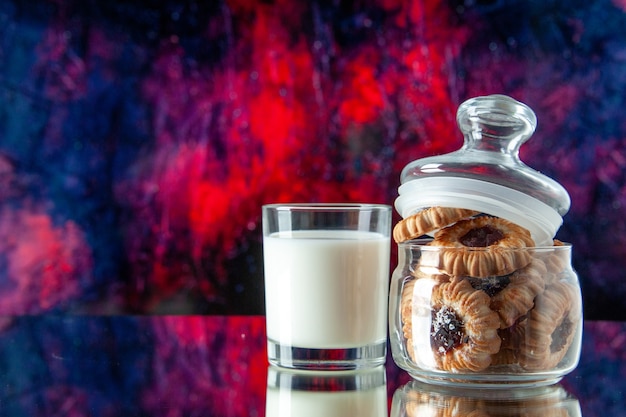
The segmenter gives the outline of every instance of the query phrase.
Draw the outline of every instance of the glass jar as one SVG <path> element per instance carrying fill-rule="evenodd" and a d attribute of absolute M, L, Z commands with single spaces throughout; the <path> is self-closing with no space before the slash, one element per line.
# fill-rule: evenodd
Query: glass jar
<path fill-rule="evenodd" d="M 398 265 L 393 274 L 390 289 L 390 334 L 392 355 L 395 362 L 417 380 L 452 385 L 469 384 L 487 386 L 509 385 L 534 386 L 555 383 L 576 367 L 580 356 L 582 328 L 582 299 L 577 275 L 571 266 L 571 245 L 502 249 L 499 255 L 523 260 L 526 265 L 509 274 L 479 277 L 457 276 L 450 273 L 448 258 L 474 256 L 480 262 L 489 262 L 485 248 L 468 248 L 429 246 L 429 240 L 414 240 L 398 244 Z"/>
<path fill-rule="evenodd" d="M 418 380 L 455 385 L 497 386 L 502 384 L 528 386 L 552 384 L 574 369 L 580 356 L 582 327 L 582 299 L 578 278 L 571 265 L 572 245 L 555 240 L 555 236 L 570 205 L 569 195 L 559 183 L 525 165 L 518 157 L 519 148 L 532 134 L 536 125 L 535 115 L 527 106 L 506 96 L 496 95 L 471 99 L 459 106 L 457 120 L 465 138 L 464 146 L 457 151 L 444 155 L 420 159 L 407 165 L 403 171 L 396 206 L 403 219 L 394 229 L 394 238 L 398 244 L 398 264 L 392 276 L 389 320 L 392 354 L 396 363 Z"/>

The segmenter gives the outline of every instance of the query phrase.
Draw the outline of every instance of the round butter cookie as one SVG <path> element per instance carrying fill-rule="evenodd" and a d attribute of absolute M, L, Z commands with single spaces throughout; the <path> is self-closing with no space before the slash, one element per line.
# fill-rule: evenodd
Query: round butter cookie
<path fill-rule="evenodd" d="M 520 364 L 524 369 L 537 371 L 547 371 L 553 369 L 563 359 L 574 339 L 581 313 L 581 306 L 575 301 L 580 297 L 576 296 L 575 287 L 565 282 L 558 282 L 548 287 L 536 299 L 534 308 L 530 311 L 525 328 L 525 336 L 522 340 L 520 348 Z"/>
<path fill-rule="evenodd" d="M 492 355 L 499 351 L 501 342 L 498 332 L 500 321 L 498 315 L 489 308 L 489 296 L 482 291 L 473 289 L 467 279 L 454 279 L 449 282 L 436 285 L 433 289 L 431 304 L 432 321 L 431 326 L 431 345 L 437 365 L 440 369 L 453 372 L 480 371 L 491 365 Z"/>
<path fill-rule="evenodd" d="M 477 215 L 479 212 L 472 210 L 456 208 L 440 207 L 439 206 L 424 209 L 404 219 L 397 223 L 393 230 L 393 236 L 396 243 L 399 243 L 420 237 L 445 227 L 458 221 L 467 218 Z"/>
<path fill-rule="evenodd" d="M 426 256 L 422 256 L 421 262 L 425 264 L 436 264 L 428 266 L 436 266 L 449 275 L 458 276 L 486 277 L 507 275 L 528 265 L 532 258 L 532 253 L 526 249 L 535 246 L 529 231 L 524 228 L 506 220 L 495 217 L 484 216 L 459 221 L 452 225 L 438 231 L 429 245 L 440 249 L 429 253 L 423 250 Z"/>
<path fill-rule="evenodd" d="M 546 280 L 547 284 L 552 284 L 563 278 L 567 278 L 572 275 L 570 263 L 570 251 L 559 250 L 558 247 L 564 247 L 566 244 L 554 238 L 553 245 L 555 248 L 554 250 L 538 252 L 536 256 L 541 258 L 547 267 Z"/>
<path fill-rule="evenodd" d="M 491 309 L 497 312 L 500 318 L 501 323 L 500 328 L 507 328 L 511 326 L 520 318 L 528 313 L 534 305 L 535 298 L 544 291 L 546 284 L 544 279 L 547 270 L 544 263 L 538 259 L 534 259 L 527 266 L 512 273 L 504 277 L 508 282 L 506 286 L 496 294 L 491 297 Z"/>

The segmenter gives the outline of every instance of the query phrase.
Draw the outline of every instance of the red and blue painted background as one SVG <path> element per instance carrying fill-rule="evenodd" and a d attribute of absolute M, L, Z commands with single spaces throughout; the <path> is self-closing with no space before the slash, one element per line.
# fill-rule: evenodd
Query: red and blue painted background
<path fill-rule="evenodd" d="M 234 316 L 264 314 L 260 205 L 294 201 L 394 203 L 401 169 L 412 160 L 458 149 L 463 141 L 454 123 L 457 105 L 473 96 L 502 92 L 530 105 L 540 120 L 535 136 L 521 148 L 523 161 L 565 185 L 573 200 L 557 238 L 574 244 L 574 266 L 580 275 L 587 319 L 626 320 L 626 63 L 626 0 L 361 0 L 226 0 L 222 1 L 72 0 L 5 0 L 0 5 L 0 402 L 6 415 L 150 415 L 217 415 L 248 416 L 263 407 L 266 366 L 263 319 Z M 587 328 L 584 343 L 585 360 L 567 387 L 591 408 L 616 412 L 624 390 L 623 332 L 602 323 Z M 600 388 L 587 384 L 589 376 L 604 374 L 617 382 Z M 597 352 L 610 352 L 604 363 Z"/>
<path fill-rule="evenodd" d="M 508 94 L 534 108 L 540 122 L 534 137 L 521 148 L 524 162 L 561 182 L 572 196 L 572 206 L 557 237 L 574 244 L 574 265 L 581 278 L 587 318 L 626 319 L 626 117 L 626 2 L 621 0 L 571 1 L 460 0 L 274 1 L 7 1 L 0 2 L 0 313 L 5 315 L 55 312 L 262 314 L 264 309 L 260 209 L 263 203 L 301 201 L 394 203 L 402 167 L 414 159 L 455 150 L 463 143 L 455 123 L 456 106 L 469 97 L 494 93 Z"/>

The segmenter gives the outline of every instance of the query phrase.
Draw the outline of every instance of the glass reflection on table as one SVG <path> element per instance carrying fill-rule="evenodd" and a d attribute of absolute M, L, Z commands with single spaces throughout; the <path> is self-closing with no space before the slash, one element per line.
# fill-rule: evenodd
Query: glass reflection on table
<path fill-rule="evenodd" d="M 386 376 L 384 367 L 355 371 L 302 371 L 286 369 L 270 366 L 268 370 L 268 375 L 266 399 L 266 416 L 281 417 L 303 417 L 310 416 L 341 417 L 348 416 L 371 417 L 388 417 L 388 409 Z"/>
<path fill-rule="evenodd" d="M 357 371 L 300 371 L 270 366 L 268 370 L 265 415 L 274 417 L 341 416 L 378 417 L 427 417 L 450 416 L 463 417 L 508 416 L 543 417 L 547 416 L 570 417 L 582 417 L 579 400 L 559 384 L 539 387 L 513 388 L 468 388 L 434 385 L 412 380 L 396 389 L 393 394 L 390 414 L 387 393 L 386 371 L 384 367 Z"/>
<path fill-rule="evenodd" d="M 509 416 L 544 417 L 548 416 L 569 417 L 581 417 L 581 408 L 578 400 L 559 385 L 539 387 L 505 389 L 479 389 L 438 386 L 429 385 L 418 381 L 411 381 L 396 390 L 393 396 L 390 417 L 407 417 L 426 416 L 433 417 L 454 415 L 458 417 Z"/>

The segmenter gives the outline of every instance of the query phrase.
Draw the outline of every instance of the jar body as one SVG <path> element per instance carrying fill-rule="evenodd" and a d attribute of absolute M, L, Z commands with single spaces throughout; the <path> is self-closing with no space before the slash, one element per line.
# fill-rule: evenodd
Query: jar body
<path fill-rule="evenodd" d="M 398 244 L 399 262 L 393 274 L 390 290 L 389 321 L 392 354 L 395 362 L 417 380 L 448 385 L 498 386 L 503 385 L 535 386 L 555 383 L 577 366 L 581 350 L 582 320 L 582 299 L 577 275 L 571 266 L 571 246 L 566 244 L 529 248 L 503 248 L 494 254 L 492 249 L 429 246 L 427 240 L 413 240 Z M 454 274 L 450 267 L 456 268 L 460 262 L 497 263 L 504 259 L 513 260 L 519 266 L 512 273 L 474 277 Z"/>

